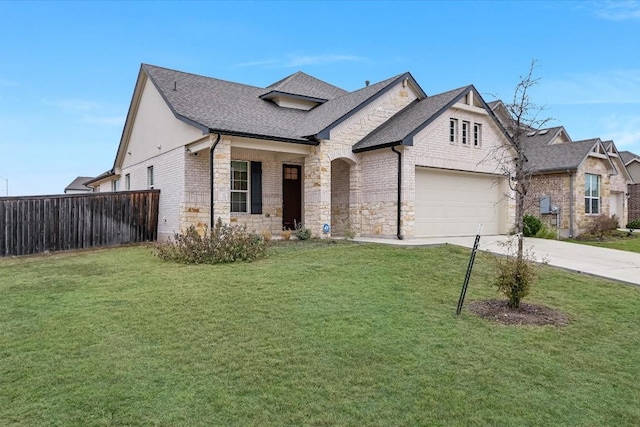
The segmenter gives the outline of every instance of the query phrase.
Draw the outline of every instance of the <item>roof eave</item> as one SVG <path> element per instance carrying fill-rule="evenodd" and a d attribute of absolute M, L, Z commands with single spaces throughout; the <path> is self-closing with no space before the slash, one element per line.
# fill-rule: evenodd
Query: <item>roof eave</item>
<path fill-rule="evenodd" d="M 374 146 L 367 147 L 361 148 L 356 148 L 352 149 L 353 154 L 354 153 L 360 153 L 364 152 L 377 150 L 379 149 L 392 147 L 396 146 L 403 145 L 403 141 L 393 141 L 395 142 L 391 142 L 382 144 L 378 144 Z"/>

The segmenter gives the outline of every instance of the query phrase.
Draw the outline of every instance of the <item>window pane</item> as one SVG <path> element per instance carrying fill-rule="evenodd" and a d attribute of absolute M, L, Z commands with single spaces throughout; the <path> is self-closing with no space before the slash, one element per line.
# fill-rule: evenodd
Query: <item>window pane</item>
<path fill-rule="evenodd" d="M 235 192 L 231 192 L 231 212 L 247 212 L 247 193 Z"/>
<path fill-rule="evenodd" d="M 596 199 L 591 199 L 591 213 L 594 214 L 598 214 L 599 212 L 599 199 L 595 198 Z"/>
<path fill-rule="evenodd" d="M 586 198 L 585 199 L 585 213 L 590 213 L 590 200 L 592 199 Z"/>

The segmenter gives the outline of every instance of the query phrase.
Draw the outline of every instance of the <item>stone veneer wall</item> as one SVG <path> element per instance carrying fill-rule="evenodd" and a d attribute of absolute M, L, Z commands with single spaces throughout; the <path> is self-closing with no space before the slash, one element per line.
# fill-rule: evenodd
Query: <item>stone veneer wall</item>
<path fill-rule="evenodd" d="M 628 185 L 628 221 L 629 222 L 636 220 L 640 220 L 640 183 Z M 625 223 L 620 225 L 626 225 Z"/>
<path fill-rule="evenodd" d="M 575 231 L 576 236 L 584 232 L 592 223 L 595 218 L 603 214 L 608 216 L 610 211 L 610 171 L 605 160 L 593 157 L 588 157 L 583 163 L 582 170 L 577 171 L 574 184 L 575 210 L 575 222 L 576 226 Z M 600 213 L 596 215 L 594 214 L 586 214 L 584 209 L 585 203 L 585 173 L 600 175 Z"/>
<path fill-rule="evenodd" d="M 331 162 L 331 231 L 333 235 L 344 236 L 346 232 L 352 230 L 349 219 L 350 209 L 350 203 L 349 199 L 350 191 L 349 185 L 350 179 L 350 165 L 344 160 L 337 159 Z"/>

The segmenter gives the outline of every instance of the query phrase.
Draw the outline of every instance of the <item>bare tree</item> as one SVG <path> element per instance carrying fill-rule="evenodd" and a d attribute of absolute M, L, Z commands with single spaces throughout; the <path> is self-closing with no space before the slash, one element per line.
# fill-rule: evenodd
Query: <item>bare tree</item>
<path fill-rule="evenodd" d="M 515 199 L 515 230 L 517 234 L 517 247 L 515 259 L 513 264 L 503 263 L 499 266 L 499 277 L 496 281 L 496 285 L 509 297 L 511 307 L 516 308 L 520 307 L 520 299 L 528 293 L 530 283 L 533 279 L 529 262 L 524 246 L 524 219 L 525 213 L 531 200 L 527 197 L 531 186 L 532 168 L 528 166 L 526 138 L 529 133 L 535 132 L 546 125 L 552 119 L 539 117 L 546 108 L 533 102 L 531 95 L 531 89 L 539 83 L 540 79 L 533 76 L 536 68 L 536 60 L 532 60 L 528 72 L 520 78 L 515 88 L 512 101 L 508 103 L 502 102 L 509 116 L 500 120 L 502 124 L 511 137 L 512 145 L 493 154 L 497 159 L 501 171 L 507 179 Z"/>

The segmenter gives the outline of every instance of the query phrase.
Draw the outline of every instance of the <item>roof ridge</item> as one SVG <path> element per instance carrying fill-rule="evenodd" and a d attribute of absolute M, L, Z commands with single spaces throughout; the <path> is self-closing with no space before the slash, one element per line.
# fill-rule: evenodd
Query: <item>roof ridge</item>
<path fill-rule="evenodd" d="M 200 78 L 222 82 L 251 88 L 258 89 L 262 89 L 260 87 L 243 83 L 235 82 L 230 80 L 226 80 L 222 79 L 189 72 L 186 72 L 165 67 L 142 63 L 141 65 L 146 71 L 146 67 L 151 67 L 172 72 L 184 75 L 192 76 Z"/>

